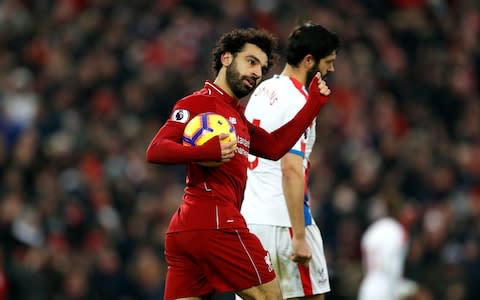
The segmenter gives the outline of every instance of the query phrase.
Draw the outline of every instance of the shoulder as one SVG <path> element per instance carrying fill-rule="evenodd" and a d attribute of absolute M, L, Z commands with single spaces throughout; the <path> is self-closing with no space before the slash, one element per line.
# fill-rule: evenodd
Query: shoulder
<path fill-rule="evenodd" d="M 208 111 L 209 108 L 213 109 L 215 102 L 215 97 L 207 94 L 202 94 L 197 92 L 187 96 L 177 101 L 175 105 L 176 109 L 186 109 L 197 113 L 201 112 Z"/>
<path fill-rule="evenodd" d="M 270 79 L 266 83 L 266 87 L 277 91 L 280 96 L 281 97 L 289 100 L 289 102 L 302 103 L 306 101 L 307 96 L 307 92 L 301 83 L 292 78 L 287 76 L 276 75 Z"/>
<path fill-rule="evenodd" d="M 215 105 L 212 96 L 194 93 L 185 97 L 181 99 L 176 102 L 169 118 L 171 120 L 177 123 L 181 123 L 185 124 L 192 118 L 197 115 L 203 112 L 210 111 L 214 111 Z"/>
<path fill-rule="evenodd" d="M 256 90 L 258 90 L 262 88 L 265 89 L 284 90 L 282 89 L 288 88 L 288 86 L 289 82 L 288 77 L 278 75 L 274 75 L 274 76 L 261 82 L 257 88 Z"/>
<path fill-rule="evenodd" d="M 264 99 L 268 99 L 270 104 L 281 103 L 284 105 L 294 104 L 298 103 L 301 104 L 305 102 L 305 98 L 300 91 L 296 88 L 294 84 L 289 77 L 285 76 L 275 75 L 273 77 L 266 80 L 259 84 L 259 85 L 252 94 L 251 99 Z"/>
<path fill-rule="evenodd" d="M 378 221 L 374 224 L 374 227 L 377 232 L 382 232 L 383 235 L 388 236 L 390 240 L 396 239 L 400 240 L 403 238 L 404 234 L 404 230 L 402 226 L 399 222 L 392 218 L 387 217 L 389 218 L 384 218 Z"/>
<path fill-rule="evenodd" d="M 394 231 L 401 231 L 403 230 L 401 224 L 396 220 L 392 218 L 388 217 L 383 220 L 382 221 L 384 225 L 385 226 L 389 228 Z"/>

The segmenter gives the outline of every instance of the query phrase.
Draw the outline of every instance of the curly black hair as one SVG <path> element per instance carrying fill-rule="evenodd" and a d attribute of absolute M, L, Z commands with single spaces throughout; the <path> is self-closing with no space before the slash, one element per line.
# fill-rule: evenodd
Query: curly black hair
<path fill-rule="evenodd" d="M 215 76 L 217 76 L 222 66 L 221 59 L 221 55 L 226 52 L 230 52 L 234 55 L 242 50 L 245 44 L 248 43 L 255 45 L 261 49 L 267 55 L 268 59 L 267 72 L 270 69 L 277 57 L 276 51 L 277 49 L 277 39 L 270 33 L 261 29 L 250 28 L 246 29 L 235 29 L 222 35 L 212 52 L 212 68 Z"/>

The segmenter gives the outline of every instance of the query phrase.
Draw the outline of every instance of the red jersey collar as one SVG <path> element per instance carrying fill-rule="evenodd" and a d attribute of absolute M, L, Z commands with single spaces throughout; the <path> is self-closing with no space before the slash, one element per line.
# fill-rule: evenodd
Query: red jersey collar
<path fill-rule="evenodd" d="M 244 105 L 237 99 L 232 97 L 225 91 L 213 82 L 209 80 L 206 80 L 204 87 L 205 89 L 209 90 L 209 93 L 213 94 L 217 94 L 221 98 L 227 103 L 235 107 L 236 107 L 237 110 L 242 111 L 244 110 Z"/>

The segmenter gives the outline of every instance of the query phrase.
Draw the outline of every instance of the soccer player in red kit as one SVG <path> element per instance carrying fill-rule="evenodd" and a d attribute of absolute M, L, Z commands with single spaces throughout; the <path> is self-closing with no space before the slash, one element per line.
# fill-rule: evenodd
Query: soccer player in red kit
<path fill-rule="evenodd" d="M 327 101 L 330 90 L 318 74 L 309 85 L 309 97 L 304 106 L 290 122 L 270 133 L 246 120 L 240 99 L 248 95 L 256 87 L 272 65 L 276 43 L 272 35 L 264 31 L 255 29 L 237 29 L 222 35 L 213 52 L 213 66 L 216 76 L 214 82 L 207 80 L 202 89 L 180 100 L 175 104 L 171 116 L 155 135 L 147 150 L 147 161 L 160 164 L 187 164 L 186 186 L 182 203 L 172 218 L 167 232 L 165 244 L 165 255 L 168 266 L 164 299 L 206 299 L 215 292 L 234 291 L 244 299 L 282 299 L 268 253 L 254 234 L 250 233 L 240 211 L 246 180 L 249 153 L 268 159 L 278 160 L 290 149 L 310 124 Z M 181 145 L 184 128 L 190 119 L 203 112 L 215 112 L 227 118 L 234 127 L 237 135 L 237 142 L 220 142 L 222 137 L 216 137 L 200 146 L 190 147 Z M 219 161 L 224 163 L 217 167 L 205 167 L 196 163 L 202 161 Z"/>

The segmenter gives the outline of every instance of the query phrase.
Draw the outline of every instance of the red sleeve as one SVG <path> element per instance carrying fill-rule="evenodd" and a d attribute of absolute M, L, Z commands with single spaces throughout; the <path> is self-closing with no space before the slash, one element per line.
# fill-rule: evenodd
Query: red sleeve
<path fill-rule="evenodd" d="M 175 164 L 204 161 L 216 161 L 221 160 L 220 142 L 218 137 L 213 138 L 201 146 L 191 147 L 182 145 L 181 140 L 183 133 L 183 129 L 177 126 L 173 126 L 168 122 L 160 129 L 152 140 L 146 151 L 146 158 L 148 162 L 162 164 Z"/>
<path fill-rule="evenodd" d="M 204 161 L 216 161 L 221 160 L 221 151 L 219 137 L 213 138 L 201 146 L 192 147 L 188 146 L 183 146 L 182 139 L 184 129 L 189 120 L 197 114 L 190 108 L 184 102 L 177 103 L 170 118 L 159 130 L 150 143 L 146 151 L 146 160 L 151 163 L 164 164 L 177 164 Z M 183 120 L 176 120 L 174 115 L 179 109 L 189 111 L 190 116 Z"/>
<path fill-rule="evenodd" d="M 252 124 L 249 124 L 249 130 L 251 133 L 251 138 L 250 153 L 257 156 L 273 160 L 277 160 L 283 157 L 311 124 L 313 120 L 318 114 L 323 106 L 327 103 L 328 97 L 321 94 L 318 88 L 318 78 L 316 75 L 311 82 L 309 88 L 309 95 L 306 103 L 301 110 L 297 113 L 293 119 L 281 127 L 270 133 L 263 129 Z"/>

